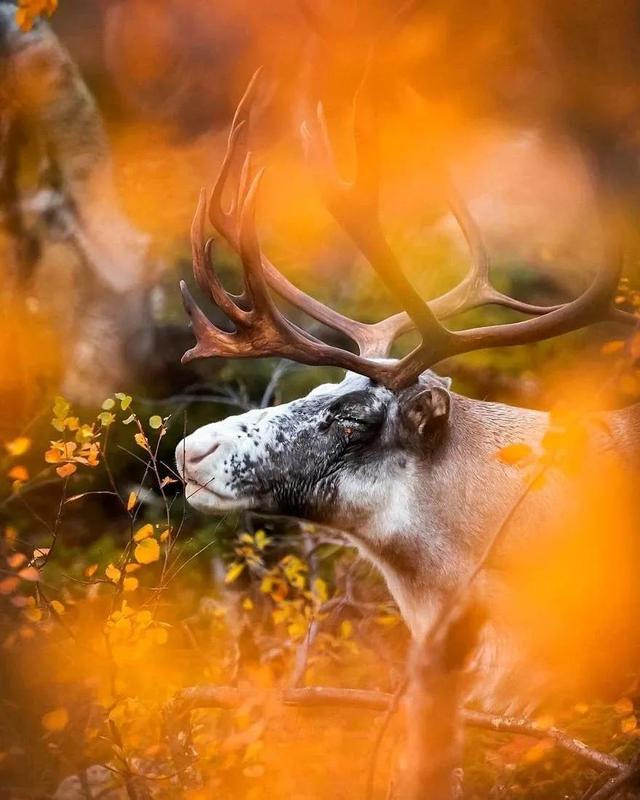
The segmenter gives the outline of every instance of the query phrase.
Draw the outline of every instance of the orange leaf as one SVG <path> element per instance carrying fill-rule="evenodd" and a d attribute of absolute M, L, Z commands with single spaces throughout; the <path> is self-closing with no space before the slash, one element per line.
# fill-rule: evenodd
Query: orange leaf
<path fill-rule="evenodd" d="M 8 595 L 12 593 L 16 589 L 20 582 L 18 576 L 8 576 L 1 580 L 0 581 L 0 595 Z"/>
<path fill-rule="evenodd" d="M 105 575 L 108 580 L 116 584 L 120 580 L 121 572 L 119 569 L 112 564 L 109 564 L 105 570 Z"/>
<path fill-rule="evenodd" d="M 138 543 L 134 551 L 134 556 L 139 563 L 144 564 L 148 564 L 157 561 L 160 557 L 160 548 L 158 542 L 152 538 L 147 538 Z"/>
<path fill-rule="evenodd" d="M 129 496 L 128 497 L 126 508 L 127 511 L 131 511 L 134 507 L 136 505 L 137 499 L 137 494 L 134 492 L 130 492 Z"/>
<path fill-rule="evenodd" d="M 68 477 L 76 472 L 77 468 L 75 464 L 71 463 L 67 463 L 63 465 L 56 468 L 56 473 L 62 478 Z"/>
<path fill-rule="evenodd" d="M 40 575 L 38 571 L 35 567 L 29 566 L 21 570 L 18 575 L 21 579 L 32 582 L 36 582 L 40 580 Z"/>
<path fill-rule="evenodd" d="M 59 707 L 44 714 L 41 719 L 42 726 L 46 731 L 55 733 L 60 732 L 66 728 L 69 721 L 69 717 L 67 709 L 63 707 Z"/>
<path fill-rule="evenodd" d="M 136 542 L 140 542 L 152 536 L 154 531 L 153 525 L 149 524 L 145 524 L 134 534 L 133 539 Z"/>
<path fill-rule="evenodd" d="M 10 469 L 8 473 L 8 477 L 13 480 L 20 481 L 27 481 L 29 478 L 29 474 L 28 470 L 25 466 L 21 465 L 17 465 Z"/>
<path fill-rule="evenodd" d="M 7 564 L 13 569 L 18 569 L 28 560 L 25 554 L 18 552 L 11 554 L 7 559 Z"/>

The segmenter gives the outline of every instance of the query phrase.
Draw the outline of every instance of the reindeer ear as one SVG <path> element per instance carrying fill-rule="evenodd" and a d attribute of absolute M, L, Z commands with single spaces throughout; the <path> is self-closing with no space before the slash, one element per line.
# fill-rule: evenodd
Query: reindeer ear
<path fill-rule="evenodd" d="M 449 418 L 451 403 L 451 398 L 449 392 L 441 386 L 433 386 L 414 395 L 407 402 L 403 410 L 403 415 L 407 423 L 421 436 L 441 426 Z"/>

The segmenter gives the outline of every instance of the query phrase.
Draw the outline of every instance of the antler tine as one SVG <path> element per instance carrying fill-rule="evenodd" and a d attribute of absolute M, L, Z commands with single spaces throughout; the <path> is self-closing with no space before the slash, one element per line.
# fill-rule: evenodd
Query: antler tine
<path fill-rule="evenodd" d="M 240 215 L 239 244 L 239 252 L 243 267 L 247 292 L 251 301 L 253 310 L 260 313 L 266 308 L 276 319 L 280 316 L 271 299 L 263 271 L 263 259 L 255 226 L 256 200 L 261 181 L 265 171 L 261 168 L 252 180 L 246 193 Z"/>
<path fill-rule="evenodd" d="M 469 249 L 470 259 L 470 267 L 468 273 L 458 285 L 439 297 L 429 301 L 429 306 L 440 320 L 486 304 L 500 305 L 516 311 L 532 315 L 540 315 L 556 309 L 561 306 L 540 306 L 527 303 L 505 295 L 494 288 L 490 280 L 490 260 L 479 229 L 466 203 L 449 177 L 447 183 L 449 207 L 461 230 Z"/>
<path fill-rule="evenodd" d="M 245 312 L 236 303 L 234 297 L 227 292 L 219 280 L 212 263 L 211 252 L 213 244 L 211 238 L 205 242 L 204 230 L 206 209 L 206 191 L 202 189 L 199 196 L 198 204 L 191 227 L 191 239 L 194 276 L 201 290 L 205 295 L 209 295 L 214 303 L 236 324 L 244 318 Z"/>
<path fill-rule="evenodd" d="M 372 144 L 363 144 L 375 135 L 373 131 L 365 132 L 367 120 L 356 104 L 355 115 L 357 119 L 356 158 L 357 162 L 356 181 L 349 184 L 341 180 L 333 169 L 326 168 L 335 162 L 322 104 L 318 104 L 317 117 L 312 126 L 307 126 L 308 136 L 307 150 L 315 164 L 320 186 L 327 206 L 335 219 L 360 249 L 392 294 L 400 299 L 408 315 L 421 335 L 425 352 L 439 352 L 451 338 L 451 333 L 444 328 L 404 274 L 382 231 L 379 218 L 377 201 L 378 189 L 377 170 L 372 169 Z M 360 91 L 358 99 L 363 98 Z"/>

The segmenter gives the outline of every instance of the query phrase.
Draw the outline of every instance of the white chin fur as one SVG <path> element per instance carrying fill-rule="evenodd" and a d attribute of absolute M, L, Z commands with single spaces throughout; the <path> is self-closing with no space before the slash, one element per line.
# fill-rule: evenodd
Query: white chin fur
<path fill-rule="evenodd" d="M 196 483 L 193 483 L 187 479 L 185 490 L 185 498 L 192 507 L 204 513 L 210 513 L 239 510 L 247 510 L 252 506 L 252 502 L 248 497 L 247 499 L 230 497 L 226 498 L 212 492 Z"/>

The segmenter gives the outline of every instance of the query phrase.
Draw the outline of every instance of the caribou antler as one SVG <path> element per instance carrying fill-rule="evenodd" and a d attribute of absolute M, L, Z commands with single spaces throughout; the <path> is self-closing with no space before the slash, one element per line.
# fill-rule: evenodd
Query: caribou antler
<path fill-rule="evenodd" d="M 405 311 L 374 324 L 366 324 L 344 316 L 295 287 L 262 253 L 255 228 L 255 206 L 262 170 L 252 177 L 251 155 L 247 147 L 250 113 L 258 82 L 259 70 L 253 77 L 236 111 L 221 169 L 210 198 L 209 217 L 215 229 L 241 257 L 246 289 L 238 297 L 224 290 L 211 261 L 212 242 L 204 239 L 206 199 L 202 191 L 192 228 L 194 274 L 199 285 L 235 326 L 235 332 L 225 332 L 213 324 L 196 304 L 185 283 L 181 282 L 183 297 L 198 344 L 183 356 L 183 361 L 205 356 L 240 357 L 280 356 L 311 365 L 331 365 L 349 369 L 395 389 L 412 384 L 425 369 L 453 355 L 489 347 L 522 344 L 542 340 L 607 319 L 625 322 L 637 320 L 612 307 L 622 260 L 616 249 L 611 249 L 588 288 L 578 298 L 563 305 L 548 307 L 534 306 L 498 292 L 490 283 L 489 262 L 478 228 L 460 196 L 451 187 L 448 200 L 470 249 L 471 265 L 468 274 L 455 288 L 428 303 L 421 297 L 404 274 L 383 233 L 379 216 L 376 126 L 372 111 L 374 106 L 362 97 L 369 90 L 370 76 L 366 77 L 356 99 L 354 120 L 356 175 L 352 183 L 342 181 L 337 172 L 321 103 L 312 124 L 302 125 L 303 138 L 329 211 L 362 252 L 394 297 L 398 298 Z M 532 316 L 529 320 L 453 332 L 440 323 L 449 316 L 487 304 L 498 304 Z M 285 318 L 271 299 L 269 287 L 293 306 L 352 340 L 358 348 L 358 354 L 324 343 Z M 396 363 L 376 360 L 387 355 L 395 338 L 414 328 L 421 334 L 421 345 Z M 236 190 L 229 209 L 224 209 L 223 196 L 230 182 Z"/>

